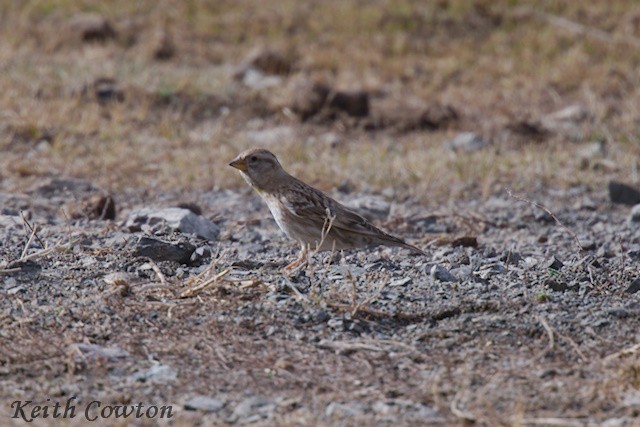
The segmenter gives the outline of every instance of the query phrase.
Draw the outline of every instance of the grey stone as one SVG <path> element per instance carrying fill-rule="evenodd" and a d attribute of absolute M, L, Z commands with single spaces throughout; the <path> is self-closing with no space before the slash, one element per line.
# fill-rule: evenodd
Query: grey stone
<path fill-rule="evenodd" d="M 184 409 L 189 410 L 199 410 L 207 412 L 217 412 L 221 410 L 224 406 L 224 402 L 219 399 L 201 395 L 198 395 L 188 400 L 184 405 Z"/>
<path fill-rule="evenodd" d="M 261 396 L 253 396 L 241 401 L 235 408 L 231 417 L 232 420 L 245 423 L 254 422 L 264 419 L 270 418 L 276 407 L 275 403 L 271 400 Z"/>
<path fill-rule="evenodd" d="M 193 234 L 213 242 L 218 237 L 220 230 L 219 226 L 208 219 L 194 213 L 188 209 L 180 208 L 143 208 L 131 212 L 125 224 L 130 231 L 137 231 L 147 229 L 153 226 L 159 221 L 163 221 L 171 228 L 179 231 L 183 233 Z"/>
<path fill-rule="evenodd" d="M 545 117 L 545 121 L 562 122 L 580 122 L 588 119 L 591 115 L 590 111 L 586 108 L 580 105 L 571 105 L 548 115 Z"/>
<path fill-rule="evenodd" d="M 155 261 L 173 261 L 182 264 L 190 263 L 191 257 L 195 250 L 195 246 L 187 242 L 169 242 L 153 238 L 145 237 L 141 237 L 137 243 L 134 252 L 134 256 L 147 257 Z"/>
<path fill-rule="evenodd" d="M 361 215 L 370 220 L 384 220 L 388 218 L 392 206 L 382 198 L 375 196 L 362 196 L 351 200 L 345 203 L 345 206 L 357 212 Z"/>
<path fill-rule="evenodd" d="M 625 288 L 625 292 L 631 294 L 633 294 L 639 291 L 640 291 L 640 277 L 632 281 L 632 282 L 626 290 Z"/>
<path fill-rule="evenodd" d="M 626 184 L 618 182 L 613 181 L 608 184 L 609 195 L 611 202 L 623 204 L 632 206 L 635 205 L 640 204 L 640 191 Z"/>
<path fill-rule="evenodd" d="M 326 417 L 331 419 L 336 418 L 352 417 L 360 415 L 364 412 L 363 404 L 359 402 L 345 403 L 336 402 L 332 402 L 326 406 L 325 413 Z"/>
<path fill-rule="evenodd" d="M 275 127 L 249 131 L 245 134 L 248 141 L 253 145 L 265 146 L 278 144 L 283 141 L 288 141 L 296 139 L 296 132 L 291 126 L 277 126 Z"/>
<path fill-rule="evenodd" d="M 564 264 L 554 256 L 551 259 L 546 262 L 546 268 L 554 270 L 559 271 L 564 267 Z"/>
<path fill-rule="evenodd" d="M 125 358 L 130 354 L 126 351 L 116 347 L 103 347 L 98 345 L 82 343 L 76 343 L 70 345 L 73 354 L 81 354 L 83 359 L 100 360 L 104 360 L 112 362 L 116 361 L 116 360 Z"/>
<path fill-rule="evenodd" d="M 455 276 L 444 267 L 438 264 L 436 264 L 431 268 L 430 273 L 433 278 L 440 281 L 445 282 L 453 282 L 457 280 Z"/>
<path fill-rule="evenodd" d="M 631 210 L 628 217 L 628 223 L 631 224 L 636 224 L 640 223 L 640 204 L 636 204 Z"/>
<path fill-rule="evenodd" d="M 446 142 L 445 147 L 455 152 L 461 152 L 470 153 L 478 151 L 482 149 L 487 146 L 487 142 L 480 136 L 474 133 L 468 132 L 465 132 L 457 134 L 453 139 Z"/>
<path fill-rule="evenodd" d="M 80 13 L 73 16 L 69 21 L 69 28 L 80 36 L 81 40 L 89 42 L 92 41 L 103 41 L 116 37 L 116 32 L 108 20 L 102 16 L 96 13 Z"/>
<path fill-rule="evenodd" d="M 129 380 L 133 382 L 148 382 L 163 383 L 170 382 L 176 380 L 178 375 L 176 370 L 171 367 L 167 365 L 157 364 L 145 371 L 135 373 L 129 377 Z"/>
<path fill-rule="evenodd" d="M 190 257 L 190 263 L 192 264 L 196 263 L 203 262 L 210 259 L 212 254 L 209 246 L 203 246 L 196 248 L 193 252 Z"/>
<path fill-rule="evenodd" d="M 566 283 L 552 279 L 550 279 L 545 282 L 545 286 L 550 289 L 557 292 L 562 292 L 566 291 L 568 287 Z"/>

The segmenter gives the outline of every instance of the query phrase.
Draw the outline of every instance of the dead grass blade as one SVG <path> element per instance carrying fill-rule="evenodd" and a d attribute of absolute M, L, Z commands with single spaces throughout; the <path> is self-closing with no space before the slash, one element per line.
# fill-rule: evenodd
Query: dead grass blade
<path fill-rule="evenodd" d="M 228 274 L 231 270 L 231 268 L 227 268 L 212 277 L 199 284 L 188 289 L 180 294 L 180 298 L 186 298 L 191 297 L 199 293 L 213 285 L 217 283 L 221 279 Z"/>

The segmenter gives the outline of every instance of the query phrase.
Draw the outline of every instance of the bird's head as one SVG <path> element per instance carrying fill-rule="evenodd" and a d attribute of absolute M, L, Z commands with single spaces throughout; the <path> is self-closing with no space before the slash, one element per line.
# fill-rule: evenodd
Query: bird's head
<path fill-rule="evenodd" d="M 286 174 L 275 155 L 266 149 L 249 149 L 239 154 L 229 165 L 239 170 L 246 181 L 258 191 L 270 190 L 276 187 L 281 176 Z"/>

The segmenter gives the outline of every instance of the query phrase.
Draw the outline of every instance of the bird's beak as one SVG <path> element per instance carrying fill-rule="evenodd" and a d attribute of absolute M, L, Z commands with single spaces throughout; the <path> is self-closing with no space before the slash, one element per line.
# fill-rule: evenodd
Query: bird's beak
<path fill-rule="evenodd" d="M 229 163 L 229 166 L 231 166 L 241 171 L 247 171 L 247 169 L 246 160 L 241 158 L 237 158 L 235 159 Z"/>

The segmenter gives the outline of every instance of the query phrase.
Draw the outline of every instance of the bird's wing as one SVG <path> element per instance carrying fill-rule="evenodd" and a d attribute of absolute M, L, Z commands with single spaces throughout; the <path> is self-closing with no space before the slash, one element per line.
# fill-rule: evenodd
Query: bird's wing
<path fill-rule="evenodd" d="M 320 191 L 298 180 L 294 191 L 298 197 L 290 197 L 286 204 L 288 209 L 299 218 L 311 221 L 320 229 L 331 215 L 332 219 L 332 229 L 341 230 L 371 237 L 375 239 L 381 238 L 390 242 L 394 242 L 400 245 L 406 244 L 403 240 L 390 235 L 379 229 L 372 224 L 366 219 Z"/>

